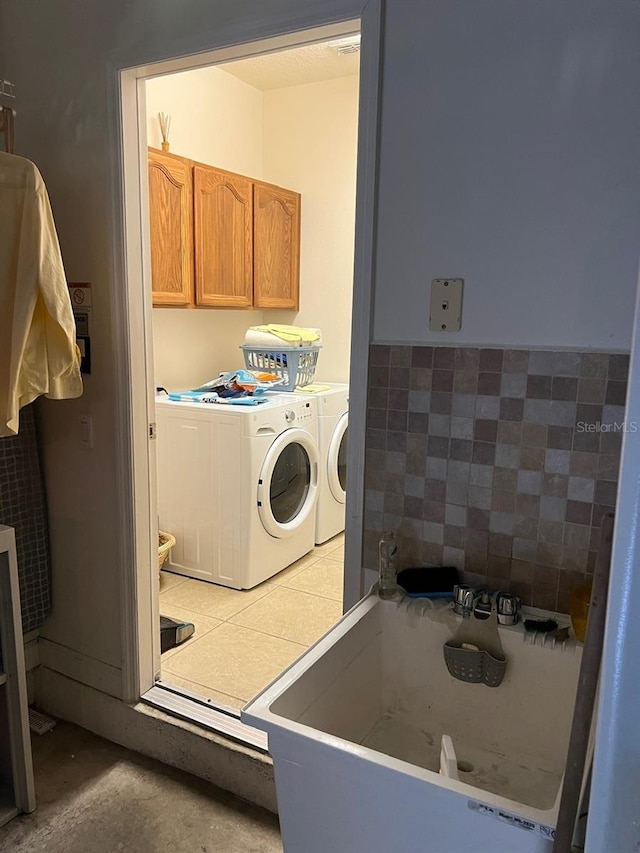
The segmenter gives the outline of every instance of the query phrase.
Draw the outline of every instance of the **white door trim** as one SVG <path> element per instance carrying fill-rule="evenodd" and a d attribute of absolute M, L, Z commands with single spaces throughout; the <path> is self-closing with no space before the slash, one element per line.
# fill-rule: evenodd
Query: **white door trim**
<path fill-rule="evenodd" d="M 640 736 L 638 724 L 638 697 L 640 693 L 640 669 L 638 665 L 638 650 L 640 646 L 640 620 L 638 616 L 638 601 L 640 594 L 640 383 L 640 281 L 636 296 L 635 319 L 628 378 L 628 386 L 613 539 L 605 634 L 600 678 L 594 761 L 589 804 L 585 850 L 589 852 L 635 850 L 639 846 L 638 809 L 640 785 Z"/>
<path fill-rule="evenodd" d="M 351 438 L 347 453 L 347 480 L 349 488 L 346 500 L 345 536 L 345 562 L 343 608 L 345 613 L 362 597 L 364 590 L 363 551 L 364 494 L 367 396 L 369 363 L 369 345 L 372 338 L 378 195 L 378 157 L 382 61 L 384 0 L 371 0 L 361 14 L 361 50 L 358 137 L 354 273 L 349 391 L 349 430 Z"/>
<path fill-rule="evenodd" d="M 348 610 L 362 594 L 362 536 L 364 496 L 364 459 L 368 357 L 372 320 L 371 313 L 375 244 L 375 221 L 382 20 L 384 0 L 325 0 L 309 8 L 292 7 L 262 19 L 236 20 L 208 34 L 194 33 L 190 44 L 173 45 L 168 34 L 162 43 L 144 44 L 111 55 L 107 92 L 112 181 L 114 250 L 111 285 L 117 380 L 117 473 L 120 495 L 120 564 L 122 616 L 122 697 L 132 703 L 153 686 L 159 670 L 159 644 L 157 562 L 157 525 L 153 508 L 155 492 L 155 457 L 149 445 L 148 425 L 153 419 L 153 377 L 146 372 L 153 366 L 150 289 L 143 286 L 149 281 L 150 253 L 142 215 L 148 204 L 144 94 L 143 79 L 162 73 L 206 65 L 342 35 L 360 27 L 362 38 L 358 133 L 358 174 L 356 198 L 356 238 L 350 387 L 352 450 L 348 464 L 350 492 L 347 504 L 347 542 L 344 606 Z"/>

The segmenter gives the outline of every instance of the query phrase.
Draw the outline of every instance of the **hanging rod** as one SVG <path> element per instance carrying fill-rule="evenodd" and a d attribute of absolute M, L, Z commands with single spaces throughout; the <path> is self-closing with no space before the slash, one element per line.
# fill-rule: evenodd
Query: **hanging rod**
<path fill-rule="evenodd" d="M 8 80 L 0 78 L 0 97 L 15 99 L 16 96 L 14 91 L 15 87 L 13 83 Z"/>

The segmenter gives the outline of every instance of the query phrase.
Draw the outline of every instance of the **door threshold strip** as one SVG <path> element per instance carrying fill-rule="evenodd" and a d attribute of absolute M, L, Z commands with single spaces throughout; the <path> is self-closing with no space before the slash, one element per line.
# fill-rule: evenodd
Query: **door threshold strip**
<path fill-rule="evenodd" d="M 141 697 L 142 701 L 167 713 L 198 725 L 266 753 L 268 752 L 268 741 L 265 733 L 243 723 L 233 708 L 226 712 L 212 705 L 213 700 L 208 700 L 190 693 L 165 682 L 159 681 Z"/>

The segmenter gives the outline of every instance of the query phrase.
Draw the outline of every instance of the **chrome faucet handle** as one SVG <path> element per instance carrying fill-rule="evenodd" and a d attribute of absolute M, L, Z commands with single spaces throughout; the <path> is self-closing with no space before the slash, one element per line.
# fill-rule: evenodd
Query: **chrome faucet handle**
<path fill-rule="evenodd" d="M 484 620 L 488 619 L 491 615 L 493 604 L 491 595 L 487 587 L 484 587 L 479 590 L 474 602 L 473 614 L 477 619 Z"/>
<path fill-rule="evenodd" d="M 472 587 L 466 584 L 456 584 L 453 589 L 454 603 L 454 612 L 464 617 L 468 617 L 472 612 L 476 595 L 476 590 Z"/>
<path fill-rule="evenodd" d="M 519 620 L 521 601 L 517 596 L 511 593 L 501 591 L 496 594 L 496 602 L 498 623 L 504 625 L 515 625 Z"/>

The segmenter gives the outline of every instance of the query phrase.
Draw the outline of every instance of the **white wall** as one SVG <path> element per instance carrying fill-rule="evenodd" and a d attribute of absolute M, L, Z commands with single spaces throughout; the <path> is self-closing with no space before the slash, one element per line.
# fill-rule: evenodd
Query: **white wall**
<path fill-rule="evenodd" d="M 640 227 L 640 101 L 637 3 L 588 0 L 517 2 L 510 0 L 406 0 L 388 3 L 384 54 L 375 334 L 376 341 L 504 344 L 628 349 L 630 343 Z M 463 325 L 459 334 L 428 331 L 428 292 L 432 278 L 453 275 L 465 278 Z"/>
<path fill-rule="evenodd" d="M 160 149 L 161 135 L 157 116 L 160 111 L 172 116 L 169 137 L 171 152 L 225 169 L 258 178 L 263 175 L 263 149 L 262 145 L 263 105 L 262 92 L 219 68 L 209 67 L 153 78 L 146 82 L 147 133 L 149 145 Z"/>
<path fill-rule="evenodd" d="M 637 170 L 640 122 L 638 24 L 636 0 L 537 0 L 536 4 L 503 0 L 393 0 L 388 3 L 385 42 L 375 318 L 377 338 L 426 339 L 425 280 L 450 272 L 467 277 L 466 321 L 476 339 L 506 342 L 514 327 L 523 343 L 533 335 L 527 316 L 540 317 L 542 304 L 548 307 L 537 342 L 628 346 L 636 280 L 639 185 Z M 206 49 L 220 29 L 238 20 L 237 0 L 188 0 L 162 5 L 152 0 L 116 0 L 78 5 L 77 0 L 5 0 L 0 7 L 4 75 L 18 85 L 17 151 L 37 162 L 48 185 L 69 279 L 94 283 L 93 371 L 81 400 L 42 404 L 42 431 L 52 539 L 54 614 L 45 630 L 50 639 L 91 658 L 121 667 L 120 596 L 117 545 L 120 538 L 116 473 L 116 415 L 124 396 L 114 380 L 116 338 L 111 316 L 111 288 L 122 285 L 111 273 L 115 238 L 112 163 L 106 97 L 108 64 L 119 61 L 113 51 L 126 51 L 130 65 L 177 53 Z M 320 10 L 327 20 L 356 15 L 360 4 L 350 0 L 244 0 L 243 20 L 282 31 L 286 18 Z M 86 412 L 94 417 L 94 450 L 80 450 L 78 419 Z M 495 306 L 490 285 L 499 279 L 505 300 Z M 496 317 L 507 317 L 509 323 L 496 329 Z"/>
<path fill-rule="evenodd" d="M 300 312 L 269 312 L 266 322 L 284 322 L 322 328 L 324 344 L 319 357 L 316 380 L 347 382 L 349 377 L 353 272 L 358 100 L 358 76 L 350 76 L 332 80 L 264 92 L 264 179 L 302 193 L 300 295 Z"/>
<path fill-rule="evenodd" d="M 172 115 L 169 138 L 171 152 L 208 164 L 257 178 L 263 176 L 263 112 L 262 93 L 220 69 L 211 67 L 155 78 L 146 83 L 147 130 L 149 146 L 160 148 L 161 136 L 157 115 L 162 112 Z M 162 307 L 153 310 L 154 359 L 156 384 L 174 390 L 193 388 L 224 371 L 241 367 L 244 363 L 239 347 L 249 326 L 264 323 L 262 311 L 171 308 Z"/>

